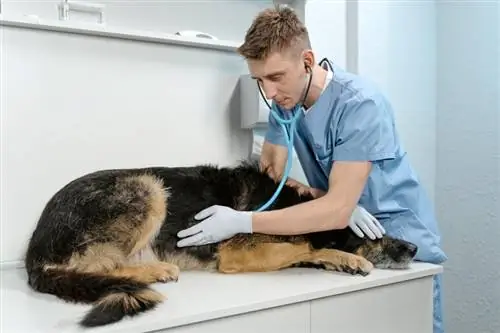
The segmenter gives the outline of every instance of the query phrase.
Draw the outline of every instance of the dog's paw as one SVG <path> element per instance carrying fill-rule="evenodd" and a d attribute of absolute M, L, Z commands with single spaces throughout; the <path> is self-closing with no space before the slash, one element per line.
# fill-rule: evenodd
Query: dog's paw
<path fill-rule="evenodd" d="M 372 263 L 366 259 L 360 256 L 345 252 L 336 250 L 329 250 L 320 250 L 317 252 L 315 254 L 313 263 L 318 264 L 323 264 L 327 270 L 337 271 L 341 272 L 345 272 L 353 275 L 357 274 L 365 276 L 369 274 L 373 269 L 374 267 Z"/>
<path fill-rule="evenodd" d="M 154 270 L 152 270 L 152 278 L 153 278 L 155 282 L 160 282 L 164 283 L 173 281 L 177 282 L 179 277 L 180 271 L 179 267 L 176 265 L 164 262 L 161 262 L 154 266 Z"/>
<path fill-rule="evenodd" d="M 374 268 L 373 264 L 369 261 L 362 257 L 357 256 L 353 256 L 348 259 L 346 264 L 341 267 L 342 270 L 347 273 L 354 275 L 358 274 L 364 276 L 368 275 L 373 269 Z"/>

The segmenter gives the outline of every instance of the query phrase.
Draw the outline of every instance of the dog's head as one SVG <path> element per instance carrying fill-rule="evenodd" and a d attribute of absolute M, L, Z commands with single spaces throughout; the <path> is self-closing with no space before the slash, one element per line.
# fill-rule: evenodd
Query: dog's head
<path fill-rule="evenodd" d="M 363 237 L 359 237 L 348 227 L 344 229 L 332 230 L 309 234 L 309 239 L 313 248 L 318 249 L 327 248 L 340 250 L 355 254 L 363 257 L 372 263 L 376 268 L 396 268 L 400 269 L 409 267 L 417 252 L 417 246 L 412 243 L 386 235 L 380 239 L 370 240 L 367 236 Z"/>
<path fill-rule="evenodd" d="M 365 241 L 353 252 L 364 257 L 371 262 L 378 268 L 385 268 L 400 269 L 407 268 L 414 258 L 417 253 L 418 247 L 413 243 L 403 240 L 394 238 L 387 236 L 382 237 L 384 238 L 373 241 L 369 240 Z"/>

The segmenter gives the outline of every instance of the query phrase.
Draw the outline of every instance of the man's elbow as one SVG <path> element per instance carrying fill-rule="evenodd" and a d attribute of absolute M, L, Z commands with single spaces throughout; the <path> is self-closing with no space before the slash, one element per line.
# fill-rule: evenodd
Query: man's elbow
<path fill-rule="evenodd" d="M 353 207 L 347 203 L 341 202 L 337 202 L 332 204 L 332 202 L 327 194 L 321 198 L 327 206 L 328 213 L 326 214 L 325 227 L 328 230 L 343 229 L 349 226 L 349 225 L 353 210 Z"/>

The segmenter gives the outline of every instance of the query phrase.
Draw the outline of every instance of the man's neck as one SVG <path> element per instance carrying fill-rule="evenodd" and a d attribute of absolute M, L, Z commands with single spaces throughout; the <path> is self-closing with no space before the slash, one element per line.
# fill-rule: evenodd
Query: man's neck
<path fill-rule="evenodd" d="M 325 83 L 327 74 L 327 70 L 326 70 L 317 64 L 316 63 L 312 69 L 312 80 L 308 95 L 305 104 L 306 109 L 310 108 L 319 98 L 323 90 Z"/>

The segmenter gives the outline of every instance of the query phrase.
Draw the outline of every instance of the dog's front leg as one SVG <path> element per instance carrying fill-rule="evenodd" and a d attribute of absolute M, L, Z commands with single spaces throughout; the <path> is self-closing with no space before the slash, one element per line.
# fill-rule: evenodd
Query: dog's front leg
<path fill-rule="evenodd" d="M 349 253 L 333 249 L 329 249 L 313 250 L 307 242 L 298 243 L 276 242 L 264 242 L 260 243 L 252 242 L 245 243 L 240 241 L 234 243 L 230 241 L 220 246 L 219 251 L 218 271 L 225 273 L 255 272 L 274 271 L 306 263 L 323 266 L 325 269 L 354 274 L 366 275 L 373 269 L 373 265 L 365 259 L 359 256 Z"/>

